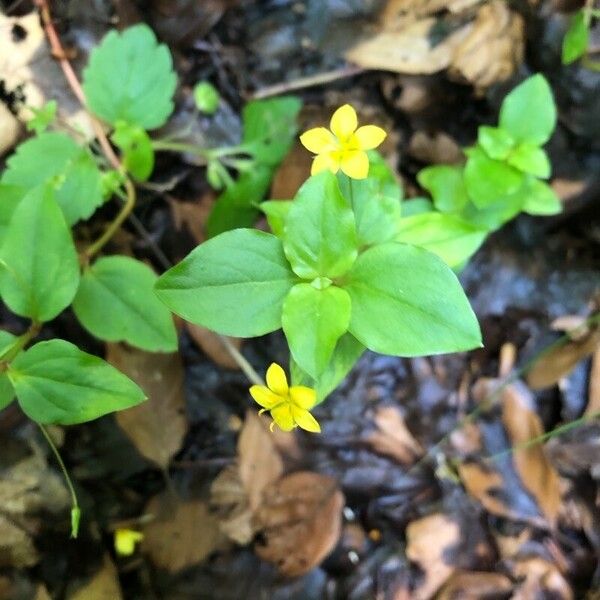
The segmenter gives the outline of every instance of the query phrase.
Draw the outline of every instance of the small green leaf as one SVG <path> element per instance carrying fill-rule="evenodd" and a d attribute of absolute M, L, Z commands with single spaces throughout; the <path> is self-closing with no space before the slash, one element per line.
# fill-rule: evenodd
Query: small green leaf
<path fill-rule="evenodd" d="M 14 389 L 5 371 L 0 374 L 0 410 L 5 408 L 14 400 Z M 2 356 L 5 352 L 11 348 L 17 339 L 17 337 L 4 330 L 0 330 L 0 356 Z"/>
<path fill-rule="evenodd" d="M 1 244 L 13 215 L 14 211 L 26 192 L 22 187 L 0 183 L 0 244 Z"/>
<path fill-rule="evenodd" d="M 551 164 L 544 150 L 537 146 L 526 143 L 522 143 L 511 152 L 507 160 L 507 163 L 523 172 L 528 173 L 540 178 L 547 179 L 551 173 Z"/>
<path fill-rule="evenodd" d="M 571 64 L 581 57 L 586 53 L 589 43 L 589 24 L 584 10 L 578 10 L 571 18 L 569 26 L 562 43 L 562 63 L 566 65 Z"/>
<path fill-rule="evenodd" d="M 386 243 L 369 249 L 359 256 L 348 276 L 348 280 L 344 287 L 350 295 L 352 304 L 351 320 L 349 330 L 359 341 L 372 350 L 384 354 L 403 356 L 418 356 L 467 350 L 481 346 L 481 336 L 477 320 L 455 275 L 443 261 L 433 254 L 420 248 L 400 243 Z"/>
<path fill-rule="evenodd" d="M 70 304 L 75 295 L 80 279 L 78 258 L 68 226 L 51 189 L 40 187 L 28 193 L 16 207 L 0 250 L 0 296 L 14 313 L 42 322 L 51 320 Z"/>
<path fill-rule="evenodd" d="M 396 241 L 421 247 L 437 255 L 453 269 L 460 266 L 477 251 L 487 236 L 487 231 L 478 228 L 454 215 L 433 212 L 400 219 L 400 230 Z"/>
<path fill-rule="evenodd" d="M 132 381 L 102 359 L 79 350 L 74 344 L 61 340 L 56 339 L 39 343 L 19 355 L 11 364 L 8 371 L 8 376 L 14 387 L 19 404 L 26 415 L 38 423 L 68 425 L 90 421 L 111 412 L 128 408 L 144 401 L 145 396 L 142 390 Z"/>
<path fill-rule="evenodd" d="M 537 74 L 527 79 L 515 88 L 505 97 L 500 111 L 499 124 L 501 128 L 506 130 L 517 142 L 527 142 L 538 145 L 546 144 L 555 128 L 557 115 L 553 96 L 549 85 L 543 75 Z"/>
<path fill-rule="evenodd" d="M 349 294 L 343 289 L 332 286 L 320 290 L 307 283 L 302 283 L 294 286 L 287 295 L 283 305 L 282 324 L 292 355 L 299 366 L 311 376 L 317 378 L 325 369 L 332 355 L 338 340 L 347 330 L 350 319 L 351 306 Z"/>
<path fill-rule="evenodd" d="M 506 163 L 489 158 L 484 151 L 476 147 L 467 152 L 469 157 L 465 167 L 464 176 L 465 185 L 470 198 L 477 207 L 484 208 L 488 205 L 492 204 L 517 191 L 522 185 L 524 178 L 523 174 Z"/>
<path fill-rule="evenodd" d="M 33 131 L 37 134 L 39 134 L 46 130 L 47 128 L 55 119 L 57 111 L 57 102 L 54 100 L 50 100 L 40 108 L 33 108 L 29 109 L 33 112 L 33 117 L 27 121 L 26 125 L 27 131 Z"/>
<path fill-rule="evenodd" d="M 240 337 L 252 337 L 265 334 L 280 328 L 282 307 L 285 296 L 297 280 L 291 270 L 283 252 L 281 241 L 273 235 L 250 229 L 237 229 L 220 235 L 200 245 L 181 262 L 160 277 L 155 287 L 158 297 L 174 312 L 190 322 L 201 325 L 222 334 Z"/>
<path fill-rule="evenodd" d="M 150 176 L 154 168 L 154 152 L 151 141 L 145 130 L 138 126 L 132 125 L 122 121 L 118 121 L 111 138 L 114 143 L 121 151 L 123 155 L 123 163 L 128 172 L 138 181 L 146 181 Z"/>
<path fill-rule="evenodd" d="M 111 342 L 124 341 L 135 347 L 154 352 L 171 352 L 177 350 L 177 333 L 169 310 L 156 296 L 153 288 L 158 278 L 150 267 L 134 259 L 123 256 L 100 257 L 83 275 L 73 303 L 73 309 L 78 319 L 89 332 L 100 339 Z"/>
<path fill-rule="evenodd" d="M 560 199 L 551 187 L 544 182 L 531 178 L 527 184 L 527 190 L 526 199 L 522 209 L 523 211 L 532 215 L 554 215 L 560 213 L 562 209 L 562 205 Z"/>
<path fill-rule="evenodd" d="M 342 173 L 338 173 L 338 180 L 342 194 L 351 203 L 355 217 L 358 242 L 361 247 L 392 240 L 397 232 L 397 222 L 400 218 L 402 192 L 399 184 L 393 172 L 382 157 L 372 150 L 369 154 L 370 163 L 368 177 L 361 180 L 351 179 Z"/>
<path fill-rule="evenodd" d="M 497 160 L 502 160 L 506 159 L 515 144 L 515 141 L 508 132 L 501 128 L 486 126 L 480 126 L 478 130 L 478 140 L 479 144 L 490 158 Z"/>
<path fill-rule="evenodd" d="M 342 196 L 336 176 L 327 171 L 311 177 L 303 184 L 295 198 L 286 220 L 284 247 L 286 255 L 295 273 L 302 278 L 311 280 L 320 276 L 332 278 L 339 277 L 349 270 L 357 256 L 357 241 L 354 215 L 346 199 Z"/>
<path fill-rule="evenodd" d="M 176 87 L 176 76 L 173 69 L 171 56 L 167 47 L 158 43 L 152 30 L 146 24 L 139 24 L 120 32 L 110 31 L 91 53 L 89 63 L 83 73 L 83 87 L 89 107 L 93 113 L 113 126 L 120 120 L 149 130 L 157 128 L 164 124 L 173 110 L 172 98 Z"/>
<path fill-rule="evenodd" d="M 220 101 L 220 97 L 216 88 L 210 83 L 206 81 L 203 81 L 196 84 L 193 91 L 194 101 L 199 111 L 212 116 L 218 109 Z"/>
<path fill-rule="evenodd" d="M 293 203 L 287 200 L 273 200 L 269 201 L 265 201 L 260 204 L 260 210 L 266 215 L 269 226 L 274 234 L 281 239 L 283 238 L 286 218 Z"/>
<path fill-rule="evenodd" d="M 460 212 L 468 201 L 468 197 L 465 186 L 462 167 L 443 165 L 435 165 L 437 166 L 428 167 L 420 171 L 417 177 L 418 181 L 421 186 L 429 191 L 432 196 L 433 202 L 437 210 L 446 213 Z"/>
<path fill-rule="evenodd" d="M 2 183 L 20 186 L 25 192 L 41 185 L 50 185 L 55 191 L 57 200 L 70 226 L 79 220 L 90 217 L 103 200 L 101 174 L 92 156 L 88 150 L 79 146 L 67 135 L 60 133 L 43 133 L 19 145 L 15 153 L 7 160 L 7 168 L 2 177 Z"/>
<path fill-rule="evenodd" d="M 432 202 L 428 199 L 423 197 L 415 197 L 405 200 L 402 204 L 402 217 L 408 217 L 431 212 L 434 210 Z"/>

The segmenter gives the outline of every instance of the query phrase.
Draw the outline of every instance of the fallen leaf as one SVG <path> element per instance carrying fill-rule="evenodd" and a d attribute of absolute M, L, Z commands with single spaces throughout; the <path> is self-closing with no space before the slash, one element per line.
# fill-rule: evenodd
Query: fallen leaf
<path fill-rule="evenodd" d="M 584 416 L 589 417 L 593 415 L 597 416 L 600 412 L 600 347 L 595 352 L 592 359 L 592 364 L 590 372 L 588 402 L 584 415 Z"/>
<path fill-rule="evenodd" d="M 417 131 L 412 136 L 409 143 L 408 153 L 413 157 L 427 164 L 454 164 L 459 163 L 464 159 L 464 155 L 460 147 L 455 140 L 444 132 L 437 132 L 434 134 L 429 134 L 423 131 Z"/>
<path fill-rule="evenodd" d="M 220 335 L 204 327 L 187 322 L 185 322 L 185 327 L 192 339 L 210 359 L 220 366 L 230 369 L 240 369 L 238 364 L 227 350 Z M 243 340 L 239 338 L 233 338 L 227 338 L 238 351 L 242 347 Z"/>
<path fill-rule="evenodd" d="M 563 202 L 571 200 L 578 196 L 588 187 L 588 181 L 573 180 L 558 178 L 554 178 L 551 183 L 551 186 L 554 191 Z"/>
<path fill-rule="evenodd" d="M 190 202 L 185 202 L 167 195 L 167 198 L 174 227 L 178 231 L 185 229 L 189 232 L 193 239 L 198 245 L 206 240 L 205 224 L 216 200 L 216 194 L 212 191 L 210 191 L 196 201 Z"/>
<path fill-rule="evenodd" d="M 92 577 L 92 578 L 81 587 L 67 596 L 67 600 L 122 600 L 122 595 L 118 575 L 116 568 L 109 556 L 105 554 L 102 566 Z"/>
<path fill-rule="evenodd" d="M 311 167 L 313 156 L 298 141 L 287 155 L 275 173 L 272 183 L 270 197 L 277 200 L 282 200 L 294 198 L 300 187 L 310 175 Z"/>
<path fill-rule="evenodd" d="M 39 560 L 39 556 L 29 532 L 15 524 L 5 517 L 4 515 L 0 514 L 0 567 L 12 567 L 21 568 L 30 567 L 36 564 Z"/>
<path fill-rule="evenodd" d="M 460 571 L 454 573 L 447 581 L 443 588 L 436 597 L 436 600 L 482 600 L 495 598 L 501 595 L 503 596 L 512 590 L 513 586 L 509 578 L 499 573 L 468 571 Z"/>
<path fill-rule="evenodd" d="M 280 573 L 289 577 L 296 577 L 305 574 L 321 563 L 337 544 L 341 533 L 342 511 L 345 501 L 344 497 L 333 478 L 313 472 L 301 471 L 284 477 L 264 490 L 263 501 L 257 512 L 256 516 L 261 539 L 255 546 L 256 552 L 261 558 L 276 565 Z"/>
<path fill-rule="evenodd" d="M 511 596 L 511 600 L 529 600 L 533 598 L 552 598 L 558 600 L 572 600 L 574 596 L 571 588 L 556 566 L 552 563 L 539 557 L 532 557 L 518 560 L 511 563 L 510 568 L 511 573 L 514 577 L 524 579 Z"/>
<path fill-rule="evenodd" d="M 137 406 L 116 413 L 116 421 L 132 441 L 141 454 L 163 469 L 167 468 L 171 459 L 180 449 L 187 430 L 187 420 L 185 414 L 184 376 L 182 360 L 178 353 L 151 353 L 117 344 L 107 344 L 107 360 L 118 369 L 138 383 L 148 397 L 147 401 Z"/>
<path fill-rule="evenodd" d="M 457 523 L 447 515 L 440 513 L 435 513 L 409 523 L 406 532 L 407 543 L 406 554 L 411 561 L 417 564 L 424 573 L 424 578 L 421 584 L 414 590 L 413 595 L 414 600 L 428 600 L 433 596 L 455 571 L 456 567 L 447 563 L 445 559 L 448 549 L 458 544 L 460 540 L 460 529 Z"/>
<path fill-rule="evenodd" d="M 142 551 L 148 554 L 153 563 L 158 567 L 173 573 L 204 561 L 219 545 L 221 540 L 218 521 L 203 501 L 196 500 L 184 502 L 173 500 L 170 496 L 160 495 L 151 499 L 146 509 L 147 514 L 156 518 L 144 528 L 144 538 L 141 545 Z"/>

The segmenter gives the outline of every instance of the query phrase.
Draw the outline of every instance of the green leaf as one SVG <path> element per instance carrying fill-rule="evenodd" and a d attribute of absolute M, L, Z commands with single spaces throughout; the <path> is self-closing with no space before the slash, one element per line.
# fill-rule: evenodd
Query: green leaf
<path fill-rule="evenodd" d="M 286 222 L 284 246 L 285 253 L 295 273 L 303 279 L 312 279 L 320 276 L 332 278 L 338 277 L 347 272 L 357 257 L 357 240 L 354 215 L 347 201 L 341 194 L 337 179 L 334 175 L 327 171 L 311 177 L 303 184 L 295 198 Z"/>
<path fill-rule="evenodd" d="M 283 238 L 286 218 L 293 203 L 288 200 L 272 200 L 268 201 L 265 201 L 260 204 L 260 210 L 266 215 L 269 226 L 274 234 L 281 239 Z"/>
<path fill-rule="evenodd" d="M 265 100 L 258 100 L 248 103 L 244 108 L 242 117 L 244 130 L 242 142 L 243 148 L 253 155 L 259 163 L 271 166 L 277 166 L 283 159 L 289 151 L 294 141 L 297 131 L 297 116 L 303 103 L 298 97 L 290 96 L 284 96 Z"/>
<path fill-rule="evenodd" d="M 464 176 L 465 185 L 469 196 L 475 205 L 480 208 L 484 208 L 488 205 L 492 204 L 517 191 L 521 186 L 524 180 L 523 174 L 506 163 L 489 158 L 481 148 L 475 147 L 468 152 L 469 157 L 465 167 Z"/>
<path fill-rule="evenodd" d="M 250 229 L 237 229 L 217 236 L 197 247 L 184 260 L 161 276 L 155 287 L 157 295 L 171 310 L 190 322 L 201 325 L 219 333 L 239 337 L 250 337 L 262 335 L 280 328 L 282 307 L 285 296 L 297 280 L 291 270 L 283 252 L 281 241 L 273 235 Z"/>
<path fill-rule="evenodd" d="M 416 197 L 405 200 L 402 204 L 402 217 L 408 217 L 426 213 L 434 211 L 432 202 L 428 199 L 423 197 Z"/>
<path fill-rule="evenodd" d="M 218 109 L 220 101 L 220 97 L 216 88 L 210 83 L 206 81 L 203 81 L 196 84 L 193 91 L 193 95 L 196 106 L 199 111 L 212 116 Z"/>
<path fill-rule="evenodd" d="M 402 356 L 416 356 L 468 350 L 481 346 L 481 336 L 477 320 L 455 275 L 443 261 L 433 254 L 420 248 L 400 243 L 388 243 L 373 247 L 359 256 L 348 276 L 348 280 L 344 287 L 351 296 L 352 310 L 349 331 L 368 348 L 379 353 Z"/>
<path fill-rule="evenodd" d="M 516 142 L 509 133 L 503 129 L 495 127 L 485 126 L 480 126 L 478 130 L 478 143 L 490 158 L 497 160 L 502 160 L 506 159 Z"/>
<path fill-rule="evenodd" d="M 402 191 L 394 174 L 382 157 L 377 152 L 369 152 L 370 164 L 368 177 L 361 180 L 351 179 L 342 173 L 338 173 L 338 180 L 342 194 L 351 203 L 356 221 L 356 230 L 359 246 L 366 246 L 392 240 L 397 232 L 397 223 L 400 218 Z"/>
<path fill-rule="evenodd" d="M 402 219 L 400 223 L 400 230 L 396 241 L 421 247 L 437 255 L 453 269 L 459 267 L 477 251 L 487 236 L 487 231 L 478 228 L 456 216 L 433 212 Z"/>
<path fill-rule="evenodd" d="M 556 109 L 551 89 L 543 75 L 537 74 L 527 79 L 515 88 L 505 97 L 500 111 L 499 122 L 500 127 L 505 130 L 518 142 L 528 142 L 532 144 L 541 145 L 548 141 L 555 127 L 557 118 Z"/>
<path fill-rule="evenodd" d="M 163 125 L 173 110 L 172 98 L 176 87 L 176 76 L 173 70 L 172 60 L 167 46 L 158 43 L 152 30 L 144 23 L 129 28 L 121 32 L 111 31 L 105 36 L 99 46 L 92 51 L 89 62 L 83 73 L 83 87 L 88 104 L 92 112 L 105 121 L 114 125 L 121 120 L 148 130 L 154 129 Z"/>
<path fill-rule="evenodd" d="M 69 228 L 51 190 L 44 188 L 36 188 L 25 196 L 16 208 L 0 249 L 0 296 L 14 313 L 42 322 L 51 320 L 70 304 L 74 297 L 79 283 L 79 262 Z"/>
<path fill-rule="evenodd" d="M 544 182 L 531 178 L 528 182 L 526 199 L 524 204 L 522 210 L 532 215 L 554 215 L 560 213 L 562 209 L 561 201 L 552 188 Z"/>
<path fill-rule="evenodd" d="M 23 187 L 24 192 L 41 185 L 50 185 L 55 191 L 57 200 L 70 226 L 79 220 L 90 217 L 103 200 L 101 174 L 92 156 L 88 150 L 79 146 L 67 135 L 60 133 L 44 133 L 21 144 L 7 162 L 7 169 L 2 177 L 2 183 Z"/>
<path fill-rule="evenodd" d="M 319 290 L 306 282 L 294 286 L 287 295 L 283 305 L 282 324 L 292 355 L 300 367 L 316 379 L 323 371 L 329 362 L 338 340 L 348 329 L 351 309 L 350 298 L 345 290 L 332 286 Z"/>
<path fill-rule="evenodd" d="M 257 207 L 267 193 L 272 177 L 272 169 L 263 165 L 257 165 L 255 169 L 241 173 L 238 180 L 232 185 L 227 187 L 218 198 L 207 220 L 206 227 L 208 236 L 213 237 L 224 232 L 234 229 L 253 225 L 259 212 Z"/>
<path fill-rule="evenodd" d="M 34 116 L 26 122 L 26 127 L 28 131 L 33 131 L 37 134 L 42 133 L 55 119 L 57 111 L 57 104 L 56 100 L 50 100 L 40 108 L 30 108 Z"/>
<path fill-rule="evenodd" d="M 437 210 L 446 213 L 460 212 L 468 201 L 468 197 L 464 183 L 463 168 L 458 166 L 438 165 L 436 166 L 428 167 L 420 171 L 417 177 L 419 184 L 424 188 L 430 192 L 435 206 Z"/>
<path fill-rule="evenodd" d="M 525 198 L 523 194 L 524 184 L 514 193 L 499 199 L 487 205 L 483 208 L 479 208 L 472 203 L 469 203 L 461 215 L 462 218 L 476 227 L 489 230 L 495 230 L 514 217 L 521 211 Z"/>
<path fill-rule="evenodd" d="M 155 158 L 151 140 L 145 130 L 138 126 L 132 125 L 122 121 L 116 124 L 115 130 L 110 138 L 121 151 L 123 155 L 123 163 L 127 171 L 138 181 L 146 181 L 150 176 L 154 168 L 154 162 Z"/>
<path fill-rule="evenodd" d="M 14 389 L 5 371 L 0 374 L 0 410 L 5 408 L 14 400 Z M 0 357 L 9 349 L 10 349 L 17 339 L 17 337 L 4 330 L 0 330 Z"/>
<path fill-rule="evenodd" d="M 526 143 L 522 143 L 511 152 L 507 160 L 507 163 L 523 172 L 528 173 L 540 178 L 547 179 L 551 173 L 551 164 L 544 150 L 534 145 Z"/>
<path fill-rule="evenodd" d="M 22 187 L 0 183 L 0 245 L 4 237 L 7 229 L 16 207 L 25 194 L 26 192 Z"/>
<path fill-rule="evenodd" d="M 589 24 L 584 10 L 578 10 L 571 18 L 569 26 L 562 43 L 562 63 L 566 65 L 573 63 L 584 55 L 587 50 L 589 43 Z"/>
<path fill-rule="evenodd" d="M 81 351 L 74 345 L 65 341 L 56 339 L 36 344 L 18 356 L 10 365 L 8 375 L 14 387 L 19 404 L 24 412 L 37 423 L 68 425 L 89 421 L 114 411 L 125 409 L 143 402 L 145 398 L 143 391 L 131 380 L 100 358 Z"/>
<path fill-rule="evenodd" d="M 153 288 L 158 278 L 150 267 L 134 259 L 123 256 L 100 257 L 83 275 L 73 305 L 74 312 L 81 323 L 90 333 L 103 340 L 113 342 L 123 341 L 142 349 L 155 352 L 171 352 L 177 350 L 177 333 L 169 310 L 156 296 Z"/>

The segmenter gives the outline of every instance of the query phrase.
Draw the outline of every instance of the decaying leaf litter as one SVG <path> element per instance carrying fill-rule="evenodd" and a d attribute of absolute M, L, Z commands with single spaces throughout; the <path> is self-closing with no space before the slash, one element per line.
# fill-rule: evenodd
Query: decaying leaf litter
<path fill-rule="evenodd" d="M 209 77 L 223 94 L 221 108 L 213 119 L 199 119 L 187 134 L 197 144 L 240 136 L 239 110 L 246 99 L 290 89 L 303 97 L 302 127 L 321 123 L 332 108 L 350 99 L 363 116 L 391 131 L 383 151 L 402 176 L 406 197 L 420 195 L 414 174 L 426 164 L 461 162 L 460 147 L 474 141 L 478 124 L 493 122 L 502 95 L 529 72 L 541 69 L 552 83 L 562 122 L 549 147 L 564 213 L 552 219 L 521 218 L 492 237 L 461 276 L 483 327 L 485 348 L 468 354 L 408 360 L 366 354 L 334 396 L 315 412 L 324 428 L 321 437 L 274 433 L 249 409 L 248 383 L 218 339 L 201 330 L 182 326 L 179 355 L 149 355 L 118 346 L 104 349 L 65 314 L 53 323 L 57 335 L 75 337 L 87 350 L 104 353 L 143 386 L 151 401 L 142 407 L 80 427 L 52 432 L 76 481 L 86 518 L 79 541 L 68 540 L 68 492 L 38 433 L 12 408 L 0 413 L 2 444 L 0 491 L 0 597 L 15 598 L 488 598 L 592 598 L 599 585 L 600 365 L 596 322 L 600 284 L 597 197 L 598 73 L 560 66 L 560 44 L 567 20 L 557 2 L 455 2 L 315 2 L 156 2 L 141 7 L 135 2 L 95 3 L 93 9 L 69 2 L 52 3 L 60 33 L 77 68 L 112 21 L 124 26 L 146 20 L 174 50 L 179 77 L 178 111 L 166 130 L 176 131 L 191 109 L 191 85 Z M 173 262 L 204 238 L 203 225 L 214 198 L 202 170 L 189 161 L 163 157 L 135 215 L 149 236 L 131 224 L 117 241 L 120 250 L 164 269 L 155 247 Z M 41 29 L 27 2 L 19 2 L 0 27 L 0 75 L 5 91 L 20 86 L 33 106 L 56 96 L 70 121 L 86 132 L 85 114 L 79 114 L 60 71 L 49 54 Z M 233 342 L 260 372 L 272 361 L 284 362 L 284 340 L 275 335 L 253 341 Z M 311 165 L 293 150 L 272 182 L 271 198 L 291 197 Z M 2 92 L 2 148 L 7 151 L 21 134 L 20 114 Z M 145 536 L 131 556 L 119 556 L 112 546 L 117 529 L 137 530 Z M 17 24 L 27 33 L 22 41 L 13 33 Z M 559 426 L 560 435 L 546 439 L 545 434 Z"/>

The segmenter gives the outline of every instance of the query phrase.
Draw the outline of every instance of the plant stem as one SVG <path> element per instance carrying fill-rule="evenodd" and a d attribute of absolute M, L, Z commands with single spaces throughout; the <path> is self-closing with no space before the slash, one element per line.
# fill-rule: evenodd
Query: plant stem
<path fill-rule="evenodd" d="M 0 372 L 5 371 L 8 367 L 9 364 L 30 341 L 38 335 L 41 328 L 41 323 L 33 321 L 25 333 L 17 338 L 15 342 L 0 358 Z"/>
<path fill-rule="evenodd" d="M 152 146 L 154 150 L 163 151 L 169 151 L 193 154 L 204 158 L 208 161 L 218 158 L 249 153 L 249 149 L 243 145 L 231 146 L 209 149 L 192 144 L 166 140 L 152 140 Z"/>
<path fill-rule="evenodd" d="M 250 381 L 255 384 L 264 386 L 265 384 L 262 378 L 259 376 L 251 365 L 226 336 L 218 335 L 223 345 Z"/>

